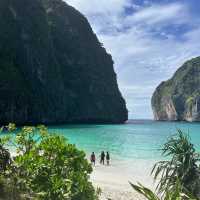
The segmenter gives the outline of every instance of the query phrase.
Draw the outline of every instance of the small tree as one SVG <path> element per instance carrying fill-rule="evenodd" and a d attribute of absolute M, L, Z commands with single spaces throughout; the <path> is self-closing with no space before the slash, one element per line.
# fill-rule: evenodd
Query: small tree
<path fill-rule="evenodd" d="M 183 192 L 190 193 L 197 197 L 200 197 L 200 190 L 199 192 L 200 184 L 200 172 L 197 163 L 199 160 L 199 154 L 196 153 L 194 146 L 190 141 L 190 139 L 188 135 L 184 133 L 180 130 L 178 130 L 178 134 L 167 141 L 162 149 L 163 155 L 170 158 L 169 160 L 163 161 L 156 163 L 152 171 L 154 175 L 154 179 L 158 179 L 159 183 L 157 188 L 160 193 L 164 193 L 165 191 L 170 189 L 176 186 L 177 179 L 178 179 L 183 187 Z"/>
<path fill-rule="evenodd" d="M 179 181 L 178 180 L 172 190 L 166 190 L 165 193 L 164 197 L 162 198 L 158 195 L 156 194 L 151 190 L 147 188 L 140 184 L 137 185 L 130 183 L 133 189 L 135 190 L 146 198 L 146 199 L 151 200 L 183 200 L 198 200 L 191 196 L 187 195 L 182 192 L 182 187 Z"/>
<path fill-rule="evenodd" d="M 164 145 L 162 149 L 162 154 L 170 159 L 165 161 L 161 161 L 155 164 L 152 171 L 155 180 L 159 180 L 157 187 L 158 191 L 158 195 L 151 190 L 147 188 L 140 184 L 137 185 L 130 183 L 134 190 L 135 190 L 149 200 L 195 200 L 199 199 L 200 195 L 200 170 L 197 164 L 199 160 L 199 155 L 195 151 L 194 145 L 190 141 L 190 139 L 188 135 L 184 133 L 180 130 L 178 130 L 178 134 L 167 141 Z"/>
<path fill-rule="evenodd" d="M 0 138 L 0 173 L 2 173 L 6 170 L 9 165 L 11 160 L 9 151 L 10 150 L 6 149 L 5 144 L 3 140 L 3 139 Z"/>
<path fill-rule="evenodd" d="M 92 184 L 89 180 L 89 175 L 92 171 L 92 168 L 85 157 L 85 153 L 79 150 L 73 145 L 68 143 L 64 137 L 54 134 L 49 134 L 47 129 L 43 126 L 34 127 L 26 126 L 19 130 L 11 141 L 12 145 L 16 147 L 17 154 L 7 170 L 3 178 L 6 180 L 6 184 L 12 186 L 13 190 L 8 199 L 16 199 L 16 193 L 20 194 L 20 199 L 32 199 L 53 200 L 57 199 L 62 200 L 94 200 L 99 198 Z M 9 131 L 13 131 L 13 129 L 9 129 Z"/>

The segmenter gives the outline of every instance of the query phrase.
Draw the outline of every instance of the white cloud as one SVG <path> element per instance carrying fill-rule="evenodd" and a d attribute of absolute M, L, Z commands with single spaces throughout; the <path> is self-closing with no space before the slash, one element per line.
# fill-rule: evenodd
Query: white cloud
<path fill-rule="evenodd" d="M 178 3 L 171 3 L 173 4 L 163 5 L 154 5 L 144 8 L 132 15 L 127 17 L 127 21 L 129 21 L 129 23 L 136 23 L 140 22 L 152 25 L 153 24 L 162 23 L 167 21 L 172 20 L 171 23 L 182 23 L 189 18 L 185 18 L 186 12 L 187 14 L 187 9 L 185 6 L 185 5 Z"/>
<path fill-rule="evenodd" d="M 129 0 L 65 0 L 70 4 L 78 9 L 85 14 L 90 22 L 94 31 L 96 32 L 100 40 L 112 55 L 115 63 L 115 69 L 117 73 L 119 86 L 127 102 L 130 118 L 146 118 L 152 117 L 150 102 L 151 96 L 156 86 L 162 81 L 168 79 L 185 60 L 200 55 L 200 44 L 199 42 L 200 28 L 195 26 L 197 19 L 194 19 L 187 5 L 177 1 L 177 3 L 165 4 L 151 4 L 147 0 L 144 7 L 139 6 L 134 4 Z M 178 29 L 182 25 L 193 27 L 185 33 L 180 33 L 180 35 L 166 31 L 164 27 L 173 26 Z M 128 7 L 134 10 L 132 14 L 126 15 L 125 10 Z"/>
<path fill-rule="evenodd" d="M 123 11 L 124 7 L 131 5 L 129 0 L 100 0 L 102 1 L 96 0 L 66 0 L 66 2 L 72 5 L 88 16 L 88 15 L 105 14 L 105 13 L 113 15 L 113 14 L 117 14 Z"/>

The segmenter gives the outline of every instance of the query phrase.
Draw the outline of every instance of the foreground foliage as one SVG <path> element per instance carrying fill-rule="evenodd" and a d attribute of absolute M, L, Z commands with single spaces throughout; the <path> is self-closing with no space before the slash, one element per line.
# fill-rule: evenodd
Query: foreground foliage
<path fill-rule="evenodd" d="M 24 199 L 59 200 L 94 200 L 99 198 L 89 179 L 89 175 L 92 171 L 92 167 L 85 158 L 85 153 L 79 150 L 73 145 L 69 144 L 64 137 L 53 134 L 49 134 L 45 126 L 31 127 L 24 127 L 20 130 L 16 130 L 14 125 L 10 124 L 7 128 L 9 132 L 16 131 L 15 137 L 10 139 L 9 145 L 10 144 L 15 146 L 17 154 L 4 171 L 2 169 L 0 180 L 1 190 L 2 190 L 0 194 L 2 199 L 7 199 L 11 200 Z"/>
<path fill-rule="evenodd" d="M 165 197 L 164 195 L 162 199 L 159 195 L 156 194 L 151 190 L 147 188 L 140 184 L 137 185 L 130 183 L 133 189 L 135 190 L 149 200 L 181 200 L 194 200 L 196 199 L 191 196 L 187 195 L 183 193 L 182 192 L 182 186 L 181 186 L 179 181 L 178 180 L 174 187 L 172 191 L 166 190 L 165 193 Z"/>
<path fill-rule="evenodd" d="M 135 190 L 150 200 L 157 200 L 161 199 L 166 200 L 178 200 L 185 199 L 183 200 L 192 199 L 200 199 L 200 168 L 197 163 L 200 161 L 199 156 L 196 152 L 194 146 L 191 142 L 189 136 L 180 130 L 179 129 L 177 134 L 169 139 L 164 145 L 162 149 L 162 155 L 170 159 L 163 161 L 161 161 L 155 164 L 153 168 L 152 173 L 154 175 L 154 179 L 159 181 L 157 187 L 158 195 L 153 192 L 149 189 L 140 184 L 136 185 L 132 184 L 131 185 Z"/>
<path fill-rule="evenodd" d="M 158 179 L 160 180 L 157 188 L 160 193 L 164 193 L 167 190 L 173 189 L 176 185 L 177 180 L 179 180 L 183 187 L 183 192 L 190 193 L 196 197 L 200 197 L 200 172 L 199 167 L 197 163 L 200 161 L 199 156 L 196 152 L 194 146 L 191 142 L 189 136 L 180 130 L 179 129 L 177 135 L 171 138 L 166 142 L 162 148 L 163 156 L 172 158 L 170 160 L 162 161 L 157 163 L 154 167 L 152 171 L 154 175 L 154 179 Z"/>

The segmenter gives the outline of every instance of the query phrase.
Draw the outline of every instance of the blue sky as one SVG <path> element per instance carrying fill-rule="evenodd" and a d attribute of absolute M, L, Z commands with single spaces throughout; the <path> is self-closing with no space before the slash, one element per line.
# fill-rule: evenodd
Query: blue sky
<path fill-rule="evenodd" d="M 115 65 L 114 67 L 118 77 L 118 83 L 121 91 L 126 100 L 129 113 L 129 118 L 152 118 L 153 116 L 150 103 L 151 97 L 154 90 L 160 82 L 171 77 L 176 70 L 186 60 L 200 55 L 200 0 L 64 0 L 79 10 L 87 17 L 94 31 L 97 35 L 99 39 L 104 45 L 108 52 L 112 54 Z"/>

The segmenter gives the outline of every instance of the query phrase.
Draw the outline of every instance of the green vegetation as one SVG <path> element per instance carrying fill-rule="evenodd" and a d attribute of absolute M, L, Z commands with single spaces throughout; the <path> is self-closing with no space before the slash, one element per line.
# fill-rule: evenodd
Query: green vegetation
<path fill-rule="evenodd" d="M 47 127 L 41 126 L 36 127 L 26 126 L 19 130 L 11 123 L 7 128 L 9 132 L 15 131 L 15 136 L 10 138 L 3 138 L 1 145 L 2 152 L 1 150 L 0 160 L 4 161 L 3 169 L 0 174 L 0 199 L 9 200 L 37 199 L 38 200 L 53 200 L 57 199 L 62 200 L 98 200 L 98 195 L 89 179 L 89 175 L 92 171 L 92 167 L 85 158 L 85 153 L 79 150 L 73 145 L 69 144 L 64 137 L 48 133 Z M 10 163 L 8 158 L 8 152 L 5 147 L 5 145 L 13 145 L 16 149 L 17 154 Z"/>
<path fill-rule="evenodd" d="M 5 171 L 7 167 L 10 163 L 11 159 L 10 160 L 10 155 L 9 150 L 5 148 L 5 143 L 7 142 L 7 138 L 0 138 L 0 171 Z"/>
<path fill-rule="evenodd" d="M 196 196 L 200 187 L 199 173 L 199 169 L 196 162 L 200 161 L 199 156 L 195 151 L 195 149 L 193 145 L 190 141 L 190 140 L 189 136 L 185 134 L 180 130 L 178 130 L 178 135 L 169 139 L 164 145 L 162 149 L 163 155 L 166 156 L 170 156 L 172 160 L 162 161 L 157 163 L 154 167 L 152 171 L 152 173 L 153 171 L 155 176 L 154 177 L 155 179 L 160 178 L 160 183 L 159 181 L 158 188 L 159 192 L 163 193 L 166 189 L 170 189 L 169 190 L 175 186 L 178 179 L 180 181 L 183 187 L 183 191 L 186 192 L 190 192 L 194 195 Z"/>
<path fill-rule="evenodd" d="M 122 123 L 126 121 L 128 117 L 128 113 L 125 102 L 118 88 L 116 75 L 114 71 L 112 57 L 106 51 L 99 42 L 88 21 L 81 13 L 62 0 L 0 0 L 0 61 L 0 94 L 1 98 L 0 109 L 0 119 L 1 123 L 6 124 L 12 121 L 19 125 L 28 124 L 36 124 L 40 123 L 49 124 L 74 123 Z"/>
<path fill-rule="evenodd" d="M 17 129 L 13 123 L 1 129 L 1 131 L 6 129 L 8 133 L 12 133 L 12 136 L 1 137 L 0 142 L 0 200 L 53 200 L 57 199 L 62 200 L 98 200 L 100 190 L 95 190 L 92 184 L 89 180 L 89 175 L 92 171 L 92 167 L 85 158 L 85 153 L 79 150 L 73 145 L 68 143 L 64 137 L 54 134 L 50 134 L 45 126 L 36 126 L 38 127 L 27 126 Z M 167 160 L 156 163 L 152 171 L 154 179 L 158 181 L 157 189 L 156 193 L 140 184 L 136 185 L 131 183 L 132 188 L 144 196 L 147 200 L 196 200 L 200 199 L 200 167 L 198 164 L 200 160 L 200 156 L 195 150 L 194 146 L 191 142 L 189 136 L 179 129 L 177 134 L 169 139 L 164 145 L 162 149 L 162 155 L 167 157 Z M 12 158 L 7 148 L 8 144 L 16 148 L 16 156 Z"/>
<path fill-rule="evenodd" d="M 183 193 L 182 192 L 182 187 L 179 181 L 177 181 L 173 190 L 166 190 L 165 192 L 165 196 L 162 198 L 161 198 L 151 190 L 147 188 L 140 184 L 136 185 L 130 183 L 133 189 L 135 190 L 146 198 L 146 199 L 151 200 L 194 200 L 196 199 L 191 196 L 187 195 Z"/>
<path fill-rule="evenodd" d="M 156 163 L 152 171 L 155 180 L 159 180 L 157 187 L 158 194 L 164 198 L 161 198 L 165 200 L 193 199 L 200 199 L 200 167 L 197 165 L 200 160 L 199 154 L 196 153 L 194 146 L 190 141 L 190 139 L 188 135 L 184 133 L 179 129 L 177 135 L 169 139 L 163 146 L 162 151 L 163 156 L 171 158 L 170 160 L 162 161 Z M 143 195 L 150 200 L 159 200 L 160 198 L 150 190 L 141 185 L 142 184 L 137 185 L 131 184 L 134 189 Z"/>
<path fill-rule="evenodd" d="M 200 119 L 199 115 L 200 89 L 199 91 L 200 85 L 200 57 L 198 57 L 188 61 L 181 66 L 176 72 L 172 78 L 160 84 L 155 91 L 152 98 L 152 106 L 155 113 L 159 120 L 176 120 L 199 121 Z M 169 111 L 168 105 L 171 101 L 177 113 L 177 118 L 171 117 L 168 112 L 175 112 L 173 110 Z M 197 102 L 197 107 L 196 105 Z"/>

